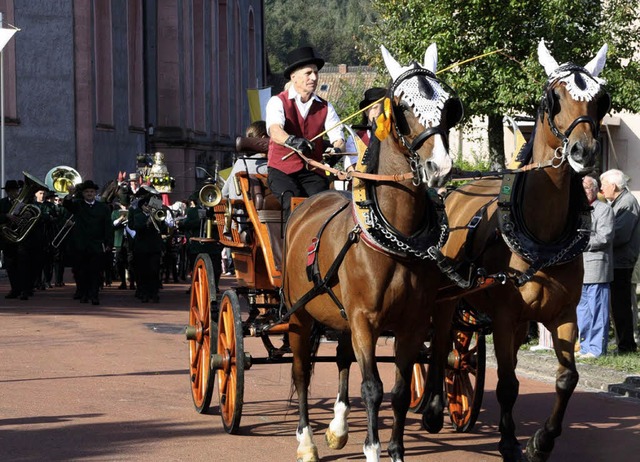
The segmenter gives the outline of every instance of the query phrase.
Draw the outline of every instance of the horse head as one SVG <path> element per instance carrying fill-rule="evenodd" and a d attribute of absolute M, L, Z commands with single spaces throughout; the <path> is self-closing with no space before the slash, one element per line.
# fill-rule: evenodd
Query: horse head
<path fill-rule="evenodd" d="M 565 158 L 576 173 L 586 173 L 594 166 L 596 155 L 600 149 L 598 139 L 600 123 L 610 108 L 610 96 L 604 89 L 605 81 L 597 77 L 605 65 L 607 49 L 606 43 L 591 61 L 583 67 L 570 63 L 559 65 L 546 48 L 544 41 L 540 41 L 538 48 L 539 63 L 544 67 L 548 77 L 538 113 L 542 122 L 546 116 L 547 127 L 552 135 L 548 139 L 554 140 L 548 143 L 554 150 L 554 155 L 561 165 Z"/>
<path fill-rule="evenodd" d="M 452 160 L 449 155 L 448 142 L 449 129 L 461 120 L 463 113 L 462 104 L 453 91 L 435 76 L 437 61 L 437 47 L 433 43 L 425 53 L 423 66 L 414 61 L 403 67 L 394 59 L 383 45 L 381 49 L 385 64 L 392 78 L 392 84 L 389 92 L 392 110 L 390 116 L 394 123 L 394 135 L 408 152 L 412 169 L 415 175 L 414 184 L 422 183 L 432 187 L 442 186 L 448 179 L 452 166 Z"/>

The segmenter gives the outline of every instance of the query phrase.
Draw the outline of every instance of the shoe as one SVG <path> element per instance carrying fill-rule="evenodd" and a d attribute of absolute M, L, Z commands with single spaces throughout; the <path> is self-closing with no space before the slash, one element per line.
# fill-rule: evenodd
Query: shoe
<path fill-rule="evenodd" d="M 5 299 L 14 299 L 18 298 L 20 294 L 17 292 L 9 292 L 9 293 L 5 295 Z"/>
<path fill-rule="evenodd" d="M 119 291 L 120 290 L 125 290 L 127 289 L 127 285 L 124 283 L 123 283 L 118 286 Z"/>
<path fill-rule="evenodd" d="M 92 299 L 91 301 L 92 305 L 99 305 L 100 303 L 98 299 Z"/>
<path fill-rule="evenodd" d="M 77 291 L 75 294 L 74 292 L 73 298 L 74 300 L 78 300 L 82 298 L 81 297 L 79 293 Z"/>

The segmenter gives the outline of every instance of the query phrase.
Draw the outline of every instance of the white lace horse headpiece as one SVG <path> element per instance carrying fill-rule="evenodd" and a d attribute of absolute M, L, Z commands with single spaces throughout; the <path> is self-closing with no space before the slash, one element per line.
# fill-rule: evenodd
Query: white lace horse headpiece
<path fill-rule="evenodd" d="M 583 68 L 572 63 L 565 63 L 560 66 L 552 56 L 541 39 L 538 46 L 538 55 L 540 64 L 543 66 L 548 76 L 548 84 L 556 82 L 563 82 L 572 98 L 577 101 L 591 101 L 601 90 L 601 86 L 605 84 L 605 80 L 598 77 L 605 64 L 608 47 L 605 43 L 595 57 Z M 577 68 L 584 72 L 576 72 Z"/>
<path fill-rule="evenodd" d="M 394 94 L 410 105 L 419 122 L 425 127 L 439 125 L 445 103 L 452 96 L 443 87 L 435 75 L 437 64 L 437 48 L 435 43 L 429 46 L 425 53 L 423 66 L 414 61 L 407 66 L 401 66 L 391 55 L 385 47 L 381 45 L 381 50 L 384 61 L 393 81 Z M 413 78 L 402 78 L 407 71 L 420 68 L 428 70 L 433 75 L 422 74 Z M 426 80 L 431 89 L 424 88 Z M 403 80 L 397 85 L 399 78 Z"/>

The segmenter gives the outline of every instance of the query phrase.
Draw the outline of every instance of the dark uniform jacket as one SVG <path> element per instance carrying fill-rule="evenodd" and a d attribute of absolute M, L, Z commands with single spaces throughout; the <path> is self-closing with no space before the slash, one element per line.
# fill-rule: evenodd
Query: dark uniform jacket
<path fill-rule="evenodd" d="M 88 204 L 82 199 L 69 199 L 65 198 L 63 202 L 64 207 L 74 216 L 75 225 L 72 233 L 70 246 L 72 250 L 77 252 L 100 253 L 105 251 L 106 247 L 112 247 L 113 243 L 113 228 L 111 220 L 111 212 L 109 206 L 103 202 L 95 201 L 92 206 Z"/>
<path fill-rule="evenodd" d="M 135 251 L 142 253 L 160 253 L 164 247 L 161 233 L 168 233 L 166 222 L 162 221 L 158 222 L 160 233 L 156 230 L 151 220 L 150 216 L 145 213 L 140 207 L 130 208 L 128 215 L 128 226 L 136 232 L 135 239 Z"/>

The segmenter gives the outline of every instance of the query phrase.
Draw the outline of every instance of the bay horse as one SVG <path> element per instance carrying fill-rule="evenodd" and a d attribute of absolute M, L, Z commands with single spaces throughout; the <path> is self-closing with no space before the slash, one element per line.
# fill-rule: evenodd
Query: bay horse
<path fill-rule="evenodd" d="M 381 46 L 383 59 L 393 80 L 385 104 L 388 110 L 378 119 L 376 132 L 362 160 L 370 174 L 378 179 L 367 178 L 358 186 L 354 178 L 353 193 L 338 191 L 327 191 L 310 197 L 295 209 L 288 221 L 285 238 L 283 296 L 289 310 L 289 338 L 293 355 L 292 379 L 299 401 L 299 412 L 297 460 L 307 462 L 319 460 L 309 420 L 307 395 L 312 369 L 314 327 L 317 323 L 345 333 L 351 344 L 338 343 L 338 359 L 341 384 L 334 417 L 324 437 L 331 448 L 340 449 L 346 444 L 348 433 L 346 420 L 349 410 L 347 387 L 350 355 L 354 353 L 362 374 L 361 394 L 367 413 L 367 433 L 363 449 L 367 461 L 379 461 L 381 451 L 378 430 L 378 417 L 383 391 L 375 356 L 376 342 L 382 332 L 389 330 L 395 335 L 396 382 L 392 392 L 394 422 L 388 453 L 393 461 L 402 461 L 404 453 L 403 434 L 409 404 L 412 369 L 429 328 L 429 315 L 434 303 L 439 278 L 437 266 L 429 259 L 428 249 L 434 246 L 439 249 L 446 238 L 446 219 L 437 213 L 428 193 L 429 187 L 441 186 L 448 178 L 452 164 L 448 149 L 448 130 L 462 118 L 462 105 L 452 90 L 435 77 L 437 50 L 434 43 L 426 50 L 423 66 L 414 61 L 404 68 Z"/>
<path fill-rule="evenodd" d="M 445 206 L 450 226 L 450 237 L 441 252 L 455 263 L 458 271 L 469 274 L 482 267 L 490 274 L 504 274 L 507 282 L 463 296 L 470 305 L 490 315 L 493 325 L 495 353 L 498 366 L 497 398 L 500 404 L 499 451 L 505 461 L 547 461 L 562 428 L 562 423 L 568 403 L 578 381 L 574 355 L 574 345 L 577 333 L 576 308 L 581 296 L 583 269 L 581 254 L 588 242 L 590 223 L 589 207 L 581 186 L 581 177 L 592 170 L 600 148 L 598 140 L 600 123 L 610 106 L 610 98 L 598 76 L 605 64 L 607 45 L 603 46 L 595 58 L 583 67 L 570 63 L 559 65 L 541 41 L 538 47 L 539 60 L 548 76 L 539 107 L 535 127 L 529 143 L 519 152 L 518 159 L 525 167 L 500 179 L 482 179 L 471 182 L 453 191 L 446 199 Z M 554 349 L 559 364 L 556 376 L 556 398 L 550 416 L 529 440 L 524 455 L 516 438 L 512 410 L 518 395 L 519 384 L 515 372 L 518 350 L 526 335 L 528 323 L 533 320 L 542 323 L 552 334 Z M 446 361 L 447 349 L 438 343 L 438 362 Z M 442 316 L 435 324 L 449 325 L 450 317 Z M 453 313 L 454 301 L 439 313 Z"/>

